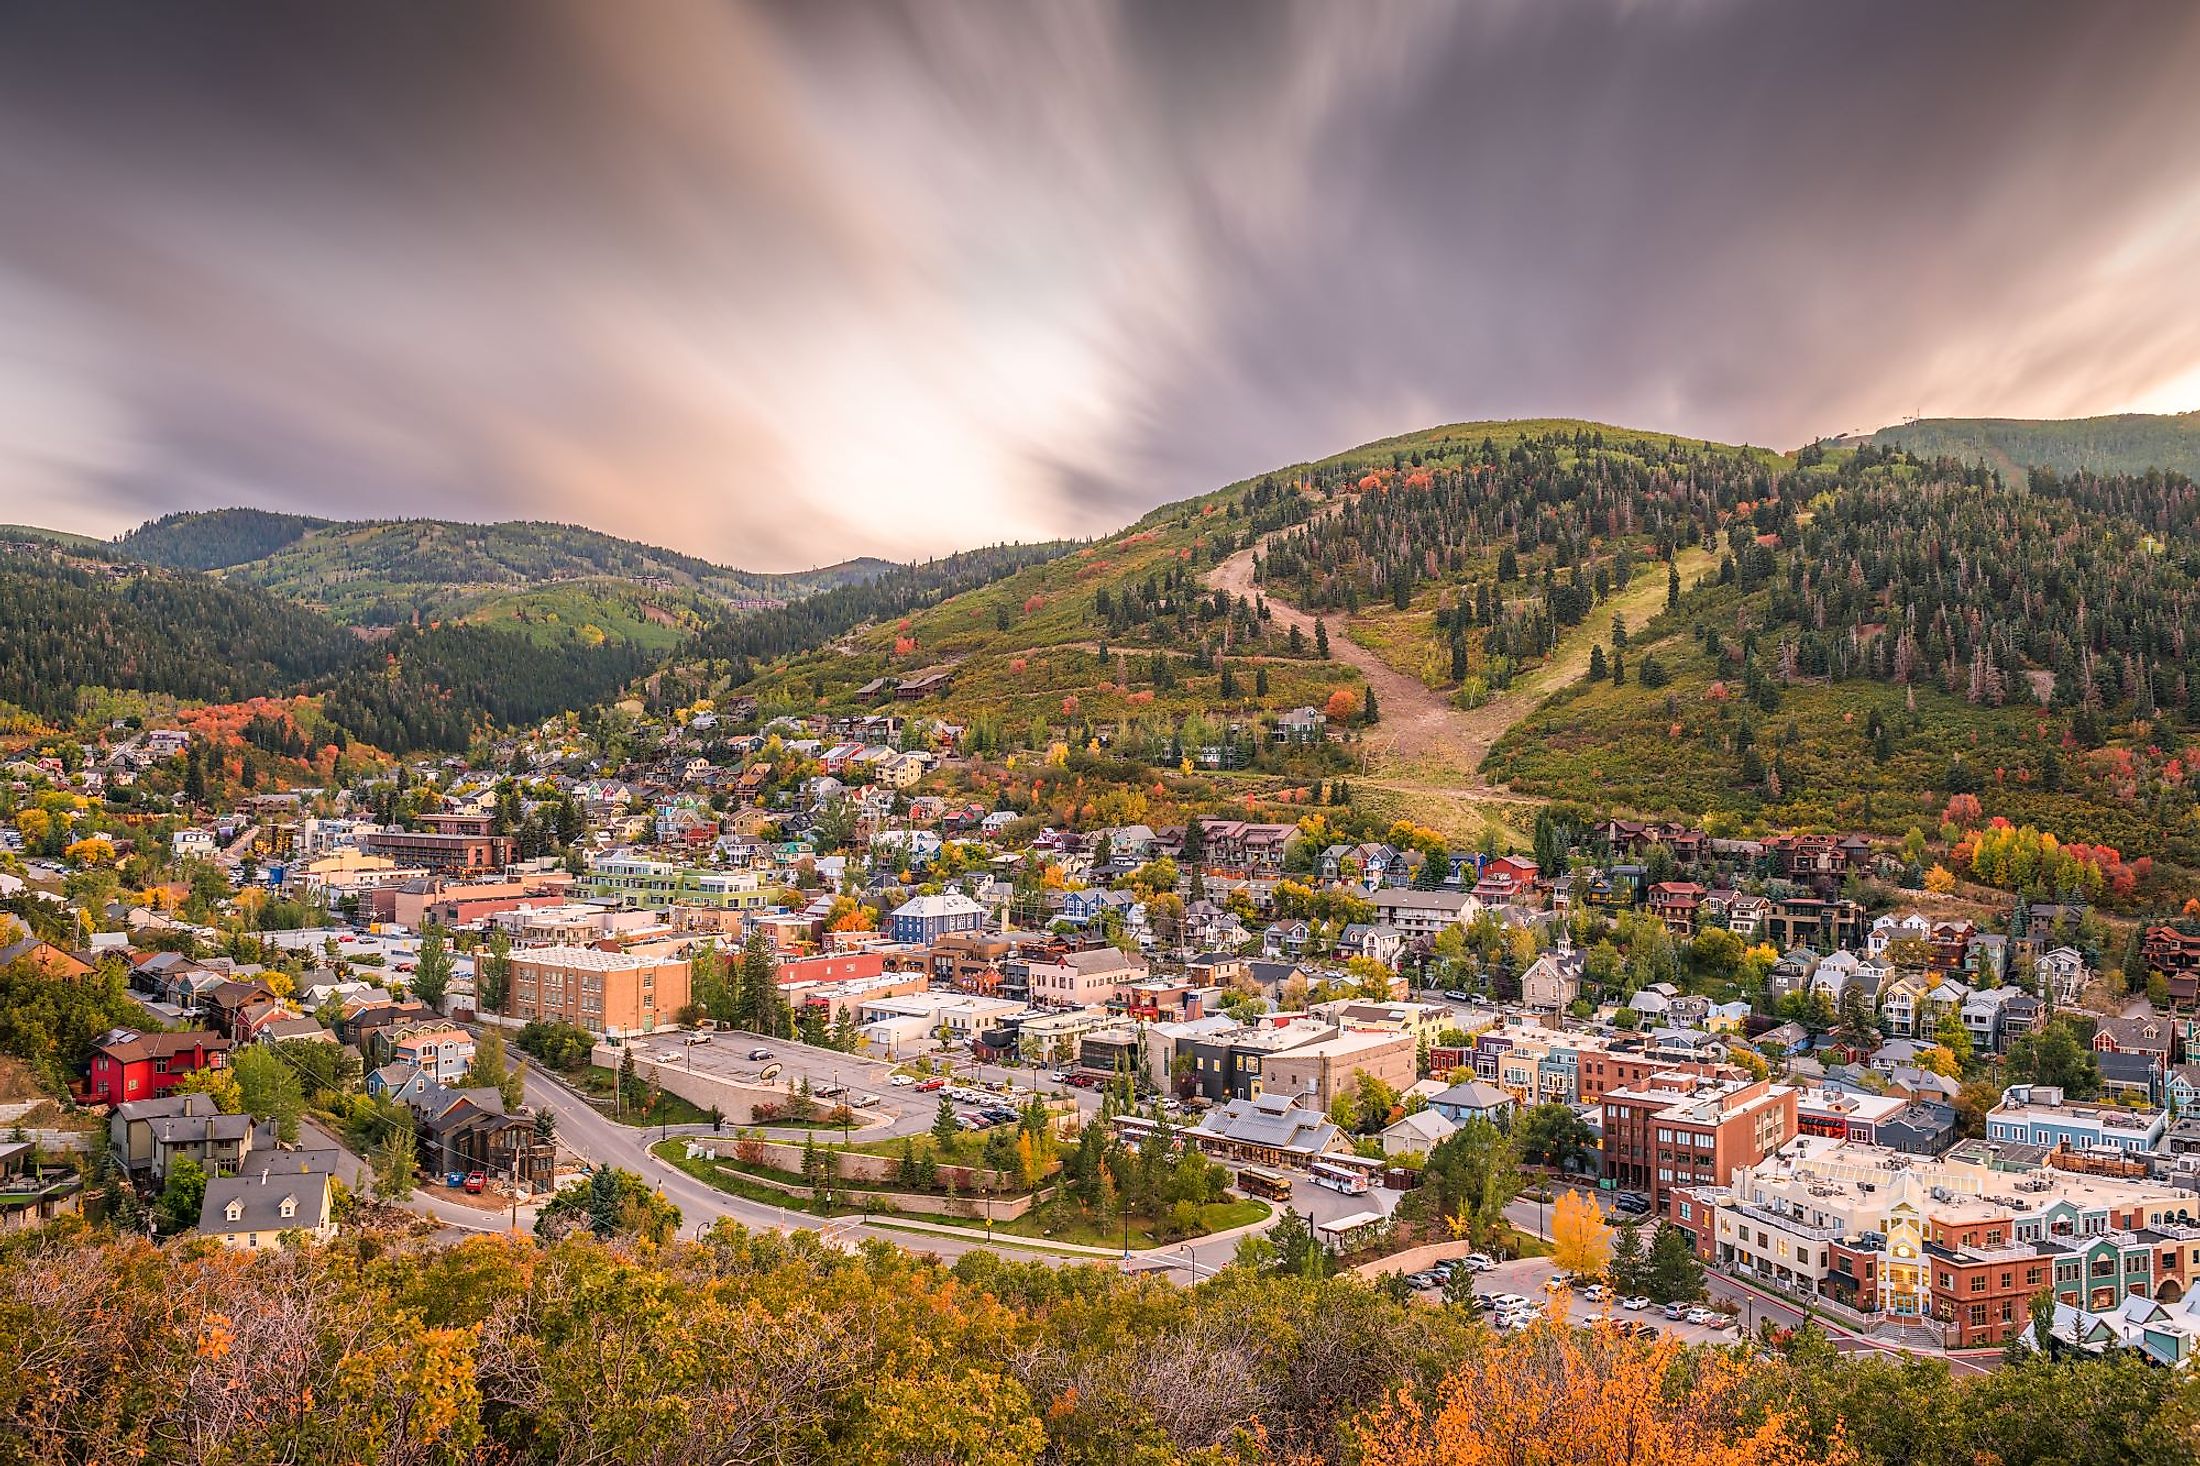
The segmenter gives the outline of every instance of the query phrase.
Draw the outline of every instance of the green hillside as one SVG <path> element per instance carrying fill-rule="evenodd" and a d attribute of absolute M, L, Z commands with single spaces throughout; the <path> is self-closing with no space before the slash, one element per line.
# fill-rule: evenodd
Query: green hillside
<path fill-rule="evenodd" d="M 27 524 L 0 524 L 0 543 L 59 546 L 76 552 L 99 553 L 109 551 L 106 542 L 87 536 L 28 525 Z"/>
<path fill-rule="evenodd" d="M 875 577 L 891 563 L 868 558 L 793 574 L 764 574 L 725 567 L 697 557 L 567 524 L 528 521 L 476 524 L 427 519 L 337 522 L 246 508 L 166 515 L 117 540 L 120 552 L 149 563 L 219 571 L 315 606 L 351 625 L 381 625 L 471 618 L 479 613 L 508 619 L 551 586 L 562 596 L 561 622 L 632 627 L 638 645 L 664 645 L 666 638 L 640 627 L 667 628 Z M 661 596 L 654 610 L 643 607 L 636 594 Z"/>
<path fill-rule="evenodd" d="M 2171 415 L 2129 414 L 2065 420 L 1986 419 L 1923 419 L 1879 430 L 1868 439 L 1874 446 L 1903 448 L 1926 460 L 1943 457 L 1985 462 L 2018 483 L 2030 467 L 2045 467 L 2061 475 L 2079 471 L 2138 475 L 2153 467 L 2191 477 L 2200 474 L 2200 412 Z"/>
<path fill-rule="evenodd" d="M 852 705 L 856 689 L 883 675 L 899 677 L 938 665 L 955 668 L 954 688 L 936 705 L 942 715 L 1024 729 L 1035 720 L 1154 730 L 1193 715 L 1223 722 L 1325 701 L 1337 691 L 1363 696 L 1364 678 L 1343 660 L 1320 657 L 1310 639 L 1294 644 L 1253 598 L 1224 597 L 1207 584 L 1211 571 L 1265 535 L 1306 523 L 1356 495 L 1370 474 L 1401 490 L 1422 468 L 1487 453 L 1501 460 L 1533 443 L 1580 440 L 1583 452 L 1630 458 L 1618 445 L 1639 443 L 1641 456 L 1723 454 L 1746 467 L 1786 463 L 1778 454 L 1572 420 L 1455 423 L 1369 442 L 1317 461 L 1294 463 L 1197 497 L 1162 506 L 1113 536 L 1032 565 L 913 613 L 875 621 L 843 638 L 760 666 L 742 688 L 774 708 Z M 1417 631 L 1399 657 L 1419 664 L 1429 638 Z M 1330 610 L 1340 628 L 1350 613 L 1341 597 Z M 1433 607 L 1434 582 L 1417 593 Z"/>
<path fill-rule="evenodd" d="M 114 541 L 123 555 L 146 563 L 181 569 L 216 570 L 257 560 L 293 544 L 310 531 L 327 527 L 331 520 L 245 508 L 234 508 L 209 511 L 172 513 L 141 525 Z"/>

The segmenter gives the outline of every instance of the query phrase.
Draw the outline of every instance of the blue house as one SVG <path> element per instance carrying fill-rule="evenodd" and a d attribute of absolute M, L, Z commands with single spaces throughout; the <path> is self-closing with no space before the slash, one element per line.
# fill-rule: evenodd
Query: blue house
<path fill-rule="evenodd" d="M 985 923 L 985 908 L 958 891 L 937 895 L 913 897 L 894 910 L 888 917 L 888 933 L 894 942 L 927 945 L 949 933 L 981 930 Z"/>

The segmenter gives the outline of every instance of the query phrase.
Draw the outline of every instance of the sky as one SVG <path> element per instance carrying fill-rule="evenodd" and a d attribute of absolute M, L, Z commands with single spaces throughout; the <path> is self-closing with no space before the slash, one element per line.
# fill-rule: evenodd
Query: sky
<path fill-rule="evenodd" d="M 2059 416 L 2200 406 L 2200 8 L 2151 2 L 1506 0 L 1451 4 L 957 0 L 304 6 L 0 1 L 0 518 L 108 535 L 168 510 L 246 504 L 329 516 L 563 519 L 760 570 L 795 569 L 867 553 L 908 560 L 986 542 L 1106 533 L 1163 501 L 1436 422 L 1559 415 L 1780 447 L 1923 415 Z"/>

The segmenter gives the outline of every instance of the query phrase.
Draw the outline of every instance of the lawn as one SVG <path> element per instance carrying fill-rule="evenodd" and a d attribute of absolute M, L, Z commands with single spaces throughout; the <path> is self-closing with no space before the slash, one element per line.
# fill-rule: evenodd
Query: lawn
<path fill-rule="evenodd" d="M 1037 1207 L 1012 1222 L 995 1224 L 994 1231 L 1008 1235 L 1101 1247 L 1120 1246 L 1125 1235 L 1121 1218 L 1099 1223 L 1071 1202 L 1058 1201 Z M 1198 1209 L 1198 1229 L 1190 1236 L 1204 1236 L 1260 1222 L 1272 1214 L 1266 1202 L 1248 1199 L 1207 1204 Z M 1128 1235 L 1134 1248 L 1144 1248 L 1182 1241 L 1186 1238 L 1174 1234 L 1164 1237 L 1157 1234 L 1157 1217 L 1132 1215 Z"/>
<path fill-rule="evenodd" d="M 603 1110 L 606 1117 L 639 1128 L 663 1124 L 711 1123 L 712 1115 L 683 1097 L 667 1091 L 658 1091 L 638 1105 L 630 1104 L 618 1110 Z M 616 1073 L 609 1069 L 591 1066 L 584 1074 L 559 1071 L 559 1076 L 591 1098 L 609 1105 L 616 1087 Z"/>

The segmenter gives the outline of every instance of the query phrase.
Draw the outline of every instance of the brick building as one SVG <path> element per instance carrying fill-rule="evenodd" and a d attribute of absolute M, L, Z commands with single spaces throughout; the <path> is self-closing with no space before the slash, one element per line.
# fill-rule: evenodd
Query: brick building
<path fill-rule="evenodd" d="M 690 968 L 686 959 L 643 956 L 582 947 L 558 946 L 513 951 L 504 1014 L 525 1021 L 541 1020 L 568 1023 L 600 1036 L 646 1033 L 672 1025 L 691 1001 Z"/>

